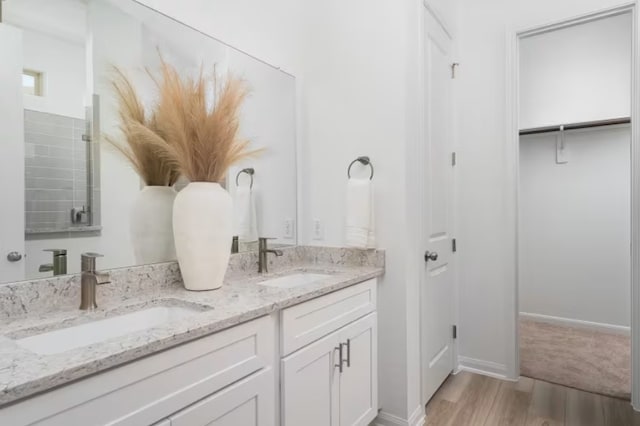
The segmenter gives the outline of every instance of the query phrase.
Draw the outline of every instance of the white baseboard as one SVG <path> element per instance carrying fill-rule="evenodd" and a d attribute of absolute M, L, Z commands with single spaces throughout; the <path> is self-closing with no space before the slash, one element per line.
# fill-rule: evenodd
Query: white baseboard
<path fill-rule="evenodd" d="M 513 381 L 513 379 L 508 376 L 508 370 L 506 365 L 488 361 L 459 356 L 458 359 L 458 369 L 461 371 L 466 371 L 491 377 L 503 380 Z"/>
<path fill-rule="evenodd" d="M 419 405 L 414 411 L 410 417 L 409 418 L 409 425 L 414 426 L 423 426 L 425 423 L 425 406 L 421 405 Z"/>
<path fill-rule="evenodd" d="M 532 313 L 520 312 L 520 318 L 523 319 L 557 325 L 567 326 L 595 331 L 618 334 L 629 336 L 630 334 L 630 327 L 601 323 L 565 318 Z"/>
<path fill-rule="evenodd" d="M 374 420 L 372 424 L 376 426 L 423 426 L 425 423 L 425 416 L 424 407 L 418 406 L 411 415 L 408 420 L 399 417 L 382 411 L 378 415 Z"/>

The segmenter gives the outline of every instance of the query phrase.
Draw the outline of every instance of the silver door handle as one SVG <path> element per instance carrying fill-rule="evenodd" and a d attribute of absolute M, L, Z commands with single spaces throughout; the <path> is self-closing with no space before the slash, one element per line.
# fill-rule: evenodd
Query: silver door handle
<path fill-rule="evenodd" d="M 438 257 L 438 255 L 436 252 L 432 252 L 426 251 L 424 256 L 425 262 L 432 261 L 437 261 Z"/>
<path fill-rule="evenodd" d="M 10 262 L 17 262 L 21 260 L 22 260 L 23 255 L 16 251 L 13 251 L 7 254 L 7 260 Z"/>

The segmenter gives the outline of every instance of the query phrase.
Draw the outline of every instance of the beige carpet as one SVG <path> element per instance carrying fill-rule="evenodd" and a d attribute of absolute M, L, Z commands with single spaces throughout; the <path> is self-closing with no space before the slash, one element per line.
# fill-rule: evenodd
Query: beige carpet
<path fill-rule="evenodd" d="M 520 359 L 521 375 L 574 388 L 619 398 L 629 399 L 631 378 L 630 365 L 630 337 L 618 334 L 595 331 L 528 320 L 520 320 Z"/>

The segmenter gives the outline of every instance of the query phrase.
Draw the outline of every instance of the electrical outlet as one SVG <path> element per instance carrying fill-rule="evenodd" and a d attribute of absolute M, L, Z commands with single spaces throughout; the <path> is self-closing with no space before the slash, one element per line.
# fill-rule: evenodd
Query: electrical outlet
<path fill-rule="evenodd" d="M 323 240 L 324 238 L 324 229 L 323 225 L 321 221 L 317 219 L 316 218 L 313 222 L 313 239 L 316 240 Z"/>
<path fill-rule="evenodd" d="M 283 238 L 287 238 L 290 239 L 294 237 L 294 222 L 292 219 L 288 218 L 284 220 L 284 223 Z"/>

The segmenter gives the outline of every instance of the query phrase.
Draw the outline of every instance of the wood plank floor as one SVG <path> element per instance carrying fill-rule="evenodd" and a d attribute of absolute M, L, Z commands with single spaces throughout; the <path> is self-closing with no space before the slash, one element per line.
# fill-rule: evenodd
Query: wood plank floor
<path fill-rule="evenodd" d="M 524 377 L 518 382 L 509 382 L 461 371 L 458 375 L 449 377 L 427 406 L 426 426 L 492 426 L 511 425 L 534 426 L 640 426 L 640 414 L 633 411 L 629 401 L 613 398 Z"/>

